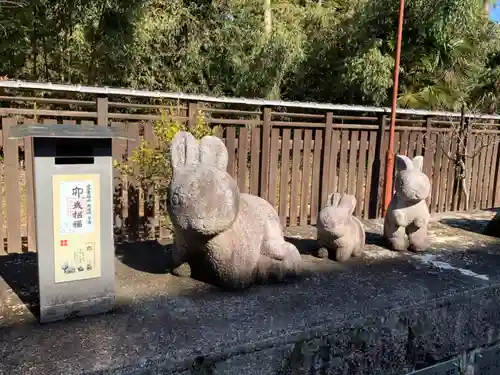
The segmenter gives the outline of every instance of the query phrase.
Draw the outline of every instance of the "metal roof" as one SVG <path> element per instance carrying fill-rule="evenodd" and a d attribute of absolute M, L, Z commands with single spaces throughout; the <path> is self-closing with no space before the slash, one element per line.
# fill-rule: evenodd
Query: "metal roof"
<path fill-rule="evenodd" d="M 116 138 L 132 140 L 132 138 L 129 138 L 125 132 L 117 129 L 105 126 L 82 126 L 67 124 L 52 124 L 48 125 L 30 124 L 24 124 L 10 128 L 8 139 L 17 139 L 26 137 L 47 138 Z"/>
<path fill-rule="evenodd" d="M 80 85 L 61 84 L 12 80 L 4 80 L 0 82 L 0 87 L 14 89 L 25 89 L 47 91 L 72 92 L 93 94 L 100 95 L 115 95 L 152 98 L 161 98 L 212 103 L 235 104 L 276 107 L 278 106 L 292 108 L 308 108 L 321 110 L 334 111 L 369 112 L 376 113 L 391 113 L 391 109 L 387 107 L 348 105 L 308 102 L 301 102 L 274 100 L 243 98 L 217 97 L 182 93 L 131 89 L 123 88 L 99 87 Z M 456 112 L 434 111 L 399 108 L 395 111 L 399 114 L 425 116 L 456 117 L 461 117 L 460 113 Z M 468 114 L 467 117 L 496 120 L 500 119 L 500 115 L 472 114 Z"/>

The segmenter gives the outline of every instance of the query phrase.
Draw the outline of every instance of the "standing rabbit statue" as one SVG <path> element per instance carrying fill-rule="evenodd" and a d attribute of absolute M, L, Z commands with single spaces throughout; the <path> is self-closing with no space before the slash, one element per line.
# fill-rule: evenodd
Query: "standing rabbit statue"
<path fill-rule="evenodd" d="M 429 179 L 422 171 L 423 167 L 423 156 L 417 156 L 412 159 L 402 155 L 396 155 L 395 191 L 388 208 L 384 221 L 384 236 L 392 250 L 403 251 L 410 250 L 418 252 L 426 250 L 429 246 L 428 235 L 428 224 L 430 216 L 426 201 L 431 191 L 431 187 Z"/>
<path fill-rule="evenodd" d="M 323 257 L 327 257 L 332 253 L 335 260 L 340 262 L 348 260 L 352 256 L 360 256 L 362 252 L 365 242 L 365 233 L 363 225 L 360 220 L 353 216 L 353 214 L 356 204 L 356 198 L 351 195 L 342 195 L 338 193 L 333 193 L 328 196 L 327 202 L 327 206 L 320 211 L 317 223 L 317 237 L 320 247 L 318 252 L 318 256 Z"/>
<path fill-rule="evenodd" d="M 242 289 L 250 287 L 254 282 L 262 282 L 270 279 L 280 281 L 297 274 L 301 268 L 302 258 L 296 247 L 284 240 L 282 227 L 275 209 L 266 201 L 256 196 L 240 193 L 236 182 L 227 172 L 228 154 L 224 143 L 218 137 L 204 136 L 199 143 L 190 132 L 178 132 L 172 141 L 171 148 L 172 179 L 168 187 L 167 209 L 173 225 L 175 240 L 175 247 L 172 252 L 173 269 L 180 268 L 187 263 L 191 269 L 191 275 L 223 288 L 232 289 Z"/>

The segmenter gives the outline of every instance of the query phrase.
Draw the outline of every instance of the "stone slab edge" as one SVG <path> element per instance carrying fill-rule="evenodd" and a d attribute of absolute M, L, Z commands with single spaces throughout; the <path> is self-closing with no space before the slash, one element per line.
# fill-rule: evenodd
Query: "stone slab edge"
<path fill-rule="evenodd" d="M 253 344 L 236 347 L 224 352 L 209 352 L 204 355 L 177 361 L 167 358 L 144 358 L 139 362 L 126 367 L 103 369 L 81 373 L 87 375 L 206 374 L 227 375 L 274 374 L 278 375 L 293 374 L 341 374 L 400 375 L 459 355 L 466 351 L 492 345 L 500 340 L 500 283 L 465 291 L 453 295 L 408 306 L 397 306 L 381 311 L 367 311 L 365 316 L 341 326 L 327 323 L 305 331 L 292 333 Z"/>

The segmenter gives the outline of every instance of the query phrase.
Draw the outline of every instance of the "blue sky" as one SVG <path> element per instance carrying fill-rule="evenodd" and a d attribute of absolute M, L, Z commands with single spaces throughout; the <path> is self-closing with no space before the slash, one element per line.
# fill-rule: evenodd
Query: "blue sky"
<path fill-rule="evenodd" d="M 500 22 L 500 8 L 499 6 L 495 7 L 496 8 L 491 7 L 490 12 L 490 18 L 495 21 L 498 22 Z"/>

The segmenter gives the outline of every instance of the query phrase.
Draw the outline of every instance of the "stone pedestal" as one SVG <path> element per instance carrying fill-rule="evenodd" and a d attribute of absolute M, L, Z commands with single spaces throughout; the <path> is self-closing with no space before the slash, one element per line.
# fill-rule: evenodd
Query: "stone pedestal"
<path fill-rule="evenodd" d="M 106 126 L 84 127 L 73 125 L 22 125 L 11 130 L 10 138 L 32 138 L 35 203 L 36 244 L 37 248 L 40 310 L 40 322 L 45 323 L 64 319 L 69 317 L 90 315 L 108 311 L 115 305 L 115 275 L 113 225 L 112 138 L 119 136 Z"/>

